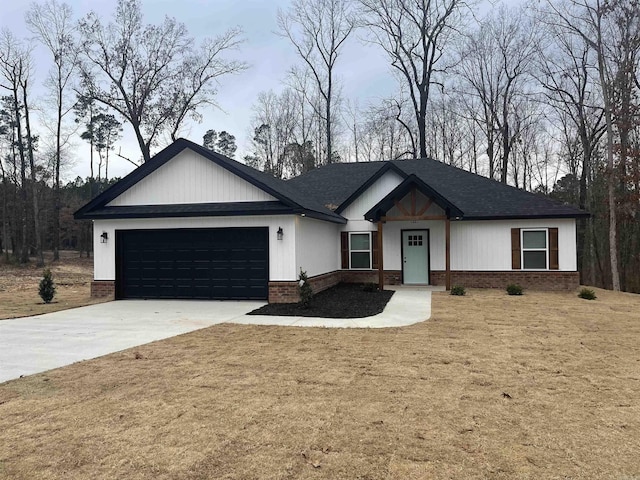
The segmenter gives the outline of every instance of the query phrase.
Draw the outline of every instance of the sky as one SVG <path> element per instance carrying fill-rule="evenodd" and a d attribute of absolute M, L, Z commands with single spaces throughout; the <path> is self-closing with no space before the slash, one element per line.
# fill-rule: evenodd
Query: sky
<path fill-rule="evenodd" d="M 249 153 L 250 125 L 253 104 L 261 91 L 281 91 L 288 69 L 301 61 L 287 40 L 277 35 L 277 13 L 279 8 L 286 9 L 290 2 L 282 0 L 142 0 L 144 23 L 158 24 L 167 16 L 174 17 L 185 25 L 196 41 L 222 33 L 231 27 L 240 26 L 244 31 L 245 41 L 234 57 L 249 64 L 250 68 L 236 75 L 221 78 L 216 99 L 220 109 L 210 107 L 201 111 L 204 117 L 202 123 L 190 123 L 182 136 L 200 144 L 203 135 L 208 129 L 225 130 L 236 136 L 238 147 L 235 157 L 239 160 Z M 343 98 L 357 101 L 363 106 L 392 94 L 397 89 L 388 62 L 382 52 L 361 40 L 358 36 L 351 36 L 336 66 L 336 74 L 341 85 Z M 27 0 L 5 0 L 0 11 L 0 28 L 7 28 L 20 38 L 32 38 L 24 23 L 24 16 L 32 2 Z M 106 22 L 110 19 L 116 4 L 116 0 L 64 0 L 71 6 L 76 17 L 80 18 L 93 10 Z M 89 175 L 89 146 L 78 137 L 73 141 L 74 164 L 66 168 L 63 174 L 65 180 L 71 180 L 78 176 L 85 177 Z M 42 84 L 51 63 L 49 53 L 41 47 L 35 47 L 34 52 L 36 70 L 34 80 L 34 95 L 41 105 L 45 102 Z M 124 123 L 123 137 L 116 146 L 116 152 L 120 149 L 123 156 L 133 159 L 140 159 L 140 151 L 130 126 Z M 124 176 L 134 168 L 130 163 L 114 156 L 110 159 L 109 176 Z"/>

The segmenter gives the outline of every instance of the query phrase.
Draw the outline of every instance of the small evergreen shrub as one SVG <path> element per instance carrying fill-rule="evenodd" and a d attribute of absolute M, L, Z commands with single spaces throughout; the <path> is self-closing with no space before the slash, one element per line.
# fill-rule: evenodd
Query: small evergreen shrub
<path fill-rule="evenodd" d="M 378 284 L 377 284 L 373 282 L 367 282 L 369 283 L 364 283 L 362 289 L 366 292 L 377 292 L 378 290 Z"/>
<path fill-rule="evenodd" d="M 506 287 L 507 294 L 512 295 L 522 295 L 523 293 L 523 287 L 517 284 L 511 284 Z"/>
<path fill-rule="evenodd" d="M 587 288 L 582 288 L 578 294 L 578 297 L 588 300 L 595 300 L 597 297 L 594 291 L 594 290 Z"/>
<path fill-rule="evenodd" d="M 43 273 L 43 277 L 39 284 L 39 294 L 42 299 L 46 304 L 50 303 L 53 299 L 55 295 L 56 289 L 53 279 L 52 275 L 49 269 L 46 269 Z"/>
<path fill-rule="evenodd" d="M 307 308 L 311 299 L 313 295 L 313 291 L 311 286 L 308 281 L 308 277 L 305 271 L 301 270 L 299 276 L 299 291 L 300 299 L 299 303 L 305 308 Z"/>
<path fill-rule="evenodd" d="M 456 286 L 452 286 L 450 291 L 450 295 L 459 296 L 464 296 L 466 293 L 465 287 L 460 285 L 454 285 Z"/>

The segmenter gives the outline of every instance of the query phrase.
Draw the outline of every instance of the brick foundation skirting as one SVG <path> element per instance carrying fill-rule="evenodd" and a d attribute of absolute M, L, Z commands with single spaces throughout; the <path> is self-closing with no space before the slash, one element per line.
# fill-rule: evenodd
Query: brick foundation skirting
<path fill-rule="evenodd" d="M 99 280 L 95 280 L 91 282 L 91 297 L 108 297 L 115 298 L 115 281 L 108 281 L 104 280 L 100 281 Z"/>
<path fill-rule="evenodd" d="M 295 303 L 299 301 L 298 281 L 275 281 L 269 283 L 269 303 Z M 340 271 L 335 271 L 308 278 L 314 293 L 320 292 L 334 286 L 342 281 L 342 276 Z"/>
<path fill-rule="evenodd" d="M 579 272 L 548 271 L 536 272 L 514 271 L 451 271 L 451 285 L 459 285 L 471 288 L 505 288 L 510 284 L 518 284 L 526 289 L 551 291 L 574 290 L 579 287 Z M 445 271 L 430 271 L 430 281 L 432 285 L 446 285 Z"/>
<path fill-rule="evenodd" d="M 575 290 L 579 285 L 579 272 L 564 272 L 554 271 L 534 272 L 512 271 L 451 271 L 451 284 L 472 288 L 504 288 L 510 284 L 518 284 L 527 289 L 538 290 Z M 352 283 L 378 283 L 378 271 L 339 270 L 309 278 L 314 294 L 323 291 L 341 282 Z M 268 283 L 268 303 L 294 303 L 299 301 L 298 281 L 273 281 Z M 103 281 L 91 282 L 91 297 L 115 297 L 115 281 Z M 384 272 L 384 285 L 400 285 L 402 281 L 402 271 L 389 270 Z M 445 271 L 430 271 L 430 284 L 435 285 L 445 285 Z"/>
<path fill-rule="evenodd" d="M 379 279 L 377 271 L 341 270 L 341 281 L 347 283 L 376 283 L 377 285 Z M 386 270 L 384 273 L 384 285 L 400 285 L 402 282 L 402 271 Z"/>

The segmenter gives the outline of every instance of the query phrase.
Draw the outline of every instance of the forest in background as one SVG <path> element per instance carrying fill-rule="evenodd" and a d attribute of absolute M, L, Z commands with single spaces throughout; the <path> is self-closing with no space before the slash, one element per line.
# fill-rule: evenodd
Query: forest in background
<path fill-rule="evenodd" d="M 591 213 L 591 218 L 578 221 L 578 262 L 582 284 L 640 293 L 640 137 L 639 106 L 640 1 L 565 0 L 494 6 L 480 15 L 479 3 L 457 0 L 293 0 L 288 8 L 278 11 L 278 31 L 299 59 L 283 76 L 281 90 L 261 92 L 255 100 L 247 151 L 239 160 L 281 178 L 289 178 L 329 163 L 429 157 L 516 187 L 579 206 Z M 73 212 L 117 179 L 109 177 L 109 162 L 115 154 L 124 127 L 134 134 L 140 150 L 140 159 L 123 159 L 138 166 L 177 137 L 208 108 L 214 108 L 218 79 L 244 73 L 250 66 L 241 61 L 242 31 L 238 26 L 196 44 L 185 26 L 169 16 L 160 24 L 145 24 L 139 0 L 118 0 L 113 16 L 106 20 L 93 14 L 77 19 L 68 5 L 52 0 L 32 4 L 25 21 L 33 37 L 20 39 L 7 29 L 0 31 L 0 160 L 2 216 L 0 243 L 6 261 L 27 262 L 31 253 L 41 266 L 44 250 L 76 249 L 88 253 L 91 249 L 90 224 L 73 221 Z M 394 95 L 362 104 L 343 95 L 343 82 L 337 73 L 342 51 L 349 42 L 368 42 L 385 54 L 398 89 Z M 90 144 L 90 177 L 64 183 L 60 173 L 78 141 Z M 229 132 L 208 130 L 201 142 L 209 148 L 234 158 L 236 154 L 235 136 Z M 34 97 L 34 70 L 47 67 L 45 99 Z M 49 66 L 33 63 L 33 42 L 38 42 L 50 52 Z"/>

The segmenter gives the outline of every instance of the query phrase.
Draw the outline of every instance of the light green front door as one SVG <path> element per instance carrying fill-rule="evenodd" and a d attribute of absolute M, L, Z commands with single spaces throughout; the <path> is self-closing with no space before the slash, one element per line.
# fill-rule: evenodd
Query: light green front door
<path fill-rule="evenodd" d="M 403 280 L 403 284 L 429 284 L 429 230 L 407 230 L 402 232 Z"/>

